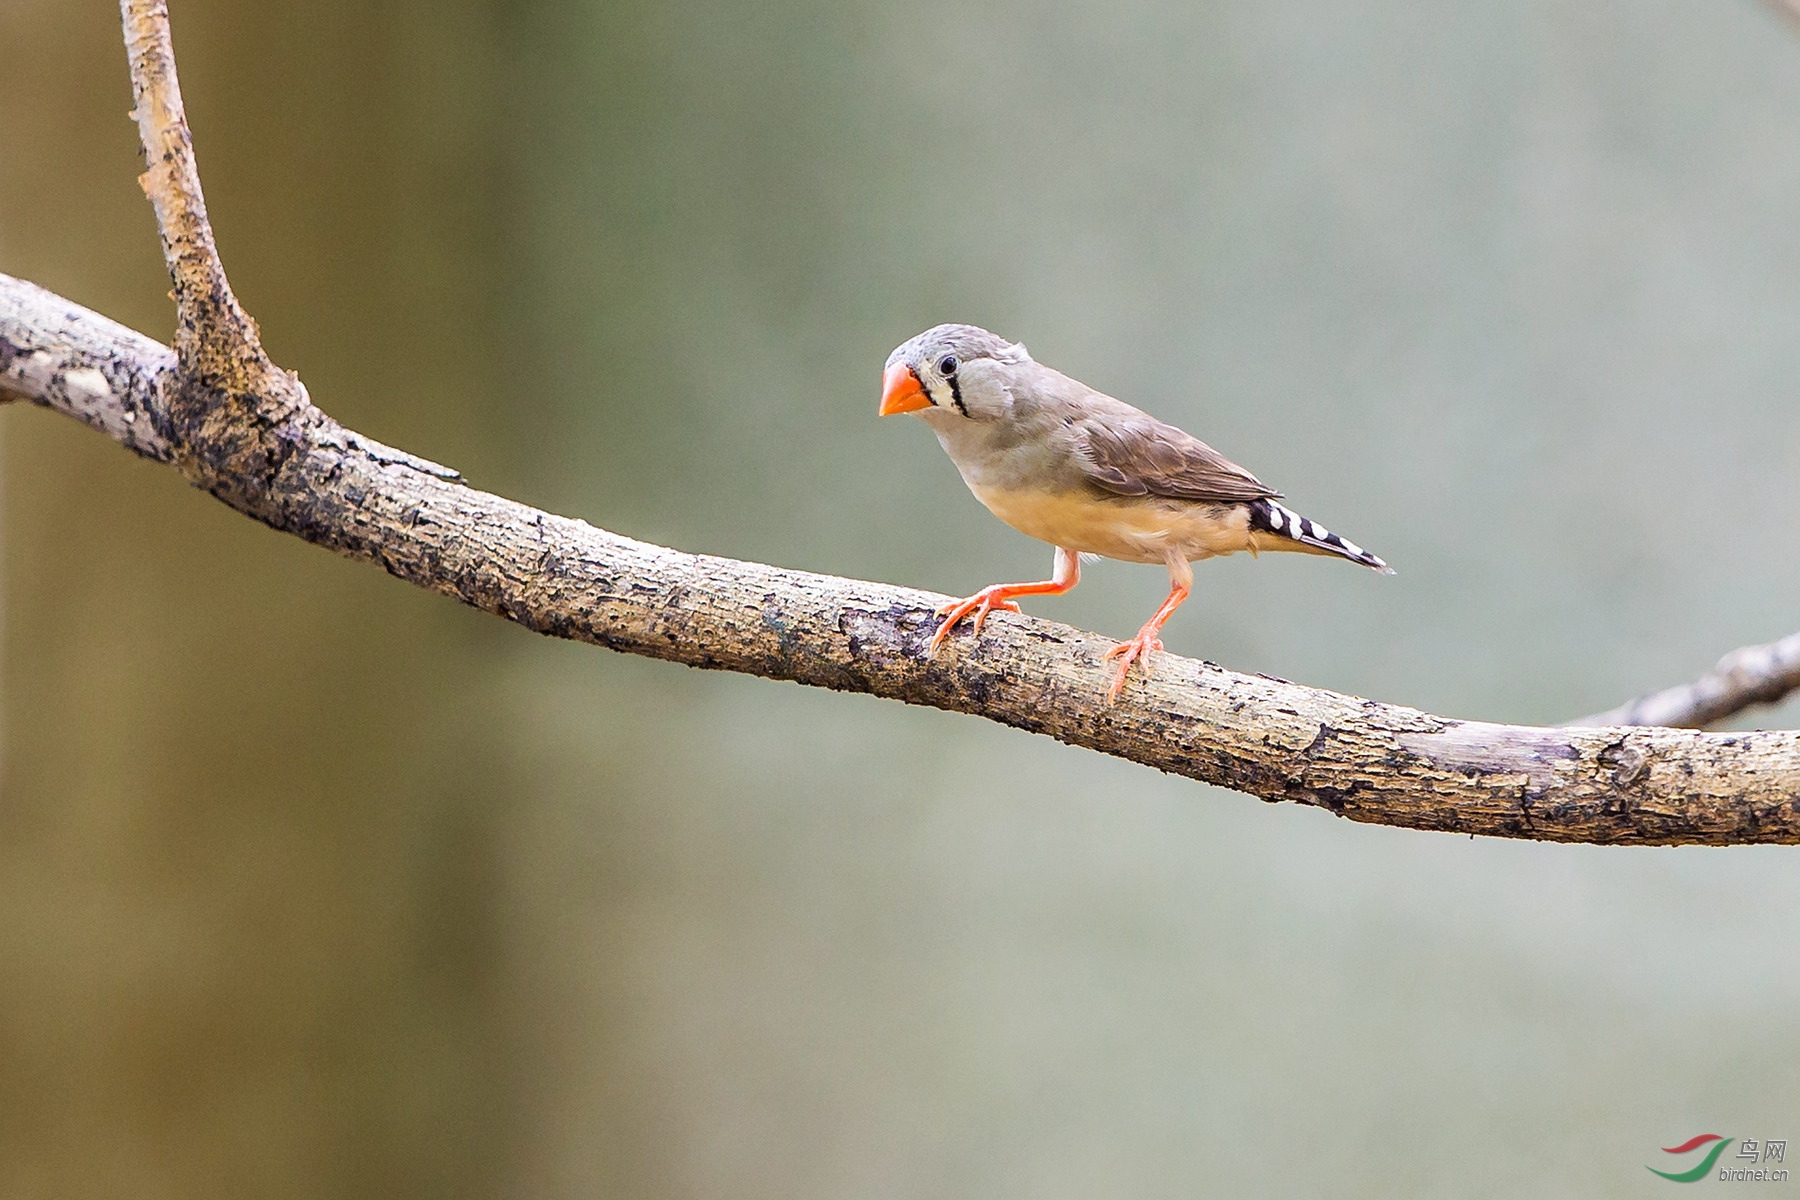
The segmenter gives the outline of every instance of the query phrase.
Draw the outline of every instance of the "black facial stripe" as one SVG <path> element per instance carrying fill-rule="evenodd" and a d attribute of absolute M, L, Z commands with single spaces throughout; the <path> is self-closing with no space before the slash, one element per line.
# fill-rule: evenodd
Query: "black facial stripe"
<path fill-rule="evenodd" d="M 953 373 L 946 378 L 952 390 L 953 403 L 957 410 L 966 418 L 969 414 L 961 395 L 957 375 Z"/>

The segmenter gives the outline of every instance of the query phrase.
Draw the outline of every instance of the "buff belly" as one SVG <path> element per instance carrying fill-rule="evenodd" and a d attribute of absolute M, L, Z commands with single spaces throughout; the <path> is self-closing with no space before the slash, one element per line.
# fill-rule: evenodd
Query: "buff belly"
<path fill-rule="evenodd" d="M 1162 563 L 1177 554 L 1190 561 L 1248 550 L 1276 548 L 1250 531 L 1247 509 L 1241 505 L 1102 498 L 1083 492 L 1055 493 L 999 489 L 970 485 L 977 498 L 1003 521 L 1031 537 L 1072 550 L 1130 562 Z"/>

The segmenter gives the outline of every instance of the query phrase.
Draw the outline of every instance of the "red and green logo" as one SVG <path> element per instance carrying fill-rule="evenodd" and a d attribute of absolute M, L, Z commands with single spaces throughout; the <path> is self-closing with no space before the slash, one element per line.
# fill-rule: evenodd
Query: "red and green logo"
<path fill-rule="evenodd" d="M 1684 1183 L 1698 1181 L 1709 1174 L 1723 1151 L 1733 1139 L 1714 1134 L 1700 1134 L 1674 1147 L 1662 1148 L 1665 1153 L 1677 1155 L 1687 1154 L 1704 1145 L 1712 1143 L 1700 1162 L 1690 1169 L 1677 1172 L 1667 1172 L 1648 1167 L 1653 1173 L 1672 1181 Z"/>

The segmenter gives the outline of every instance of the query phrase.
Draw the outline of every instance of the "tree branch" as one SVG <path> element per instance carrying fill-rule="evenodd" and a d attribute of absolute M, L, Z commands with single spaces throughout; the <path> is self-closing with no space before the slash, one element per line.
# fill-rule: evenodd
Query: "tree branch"
<path fill-rule="evenodd" d="M 1703 728 L 1753 706 L 1778 703 L 1800 687 L 1800 632 L 1773 643 L 1739 648 L 1722 657 L 1712 670 L 1693 682 L 1647 694 L 1619 707 L 1581 719 L 1573 724 L 1584 726 L 1661 726 Z"/>
<path fill-rule="evenodd" d="M 1463 721 L 1159 655 L 1155 679 L 1134 682 L 1116 706 L 1105 702 L 1103 653 L 1116 643 L 1060 624 L 1000 612 L 977 637 L 958 636 L 934 659 L 923 654 L 941 595 L 680 552 L 642 543 L 461 485 L 450 471 L 360 437 L 314 409 L 296 379 L 268 364 L 228 290 L 205 221 L 159 0 L 122 0 L 149 161 L 146 188 L 156 206 L 181 317 L 174 351 L 27 283 L 0 275 L 0 392 L 72 415 L 153 460 L 172 463 L 227 503 L 269 525 L 546 634 L 701 667 L 730 670 L 964 712 L 1273 801 L 1297 800 L 1361 822 L 1539 840 L 1643 844 L 1800 842 L 1800 732 L 1714 734 L 1672 729 L 1547 729 Z"/>
<path fill-rule="evenodd" d="M 978 638 L 957 637 L 934 659 L 923 655 L 941 595 L 676 551 L 639 542 L 461 485 L 450 472 L 321 420 L 255 491 L 251 514 L 275 527 L 546 634 L 707 668 L 732 670 L 973 714 L 1182 775 L 1274 799 L 1309 803 L 1361 822 L 1555 841 L 1713 844 L 1800 841 L 1800 732 L 1714 734 L 1672 729 L 1545 729 L 1462 721 L 1232 671 L 1164 654 L 1151 681 L 1134 682 L 1117 706 L 1105 703 L 1105 638 L 1039 619 L 995 613 Z M 171 350 L 25 282 L 0 276 L 0 391 L 75 416 L 153 460 L 171 461 L 175 449 L 151 432 L 166 425 L 162 398 L 178 387 L 179 360 Z"/>
<path fill-rule="evenodd" d="M 139 180 L 153 207 L 176 302 L 177 322 L 174 344 L 179 370 L 162 378 L 165 387 L 158 429 L 172 447 L 173 461 L 191 481 L 246 513 L 263 518 L 269 483 L 296 449 L 316 435 L 329 435 L 330 419 L 312 405 L 297 377 L 276 367 L 263 351 L 255 324 L 241 309 L 228 283 L 208 219 L 178 82 L 165 0 L 119 0 L 146 171 Z"/>

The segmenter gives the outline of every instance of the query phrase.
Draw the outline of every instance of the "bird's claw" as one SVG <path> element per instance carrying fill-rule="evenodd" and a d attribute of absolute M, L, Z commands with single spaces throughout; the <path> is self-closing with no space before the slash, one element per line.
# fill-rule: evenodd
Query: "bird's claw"
<path fill-rule="evenodd" d="M 1004 588 L 997 585 L 985 589 L 965 599 L 944 605 L 936 610 L 936 615 L 944 618 L 932 638 L 927 653 L 933 655 L 955 626 L 971 612 L 975 613 L 974 633 L 979 634 L 988 613 L 996 609 L 1017 613 L 1022 611 L 1018 604 L 1006 597 Z"/>
<path fill-rule="evenodd" d="M 1122 658 L 1108 694 L 1108 703 L 1114 703 L 1123 690 L 1133 664 L 1141 664 L 1145 678 L 1151 677 L 1153 673 L 1149 657 L 1152 652 L 1160 652 L 1165 648 L 1156 634 L 1160 631 L 1151 626 L 1146 626 L 1133 638 L 1105 652 L 1103 659 Z"/>

